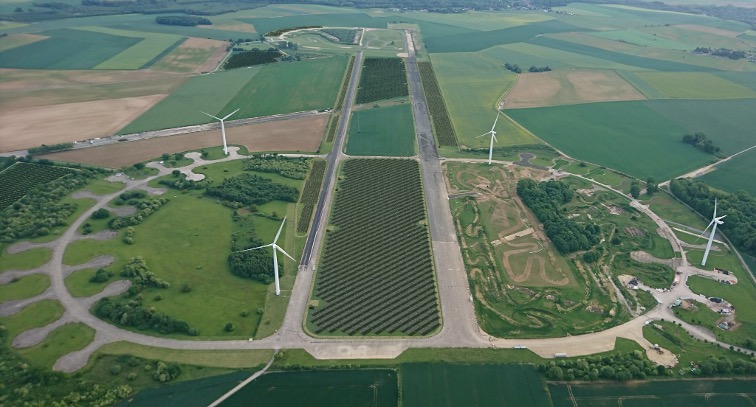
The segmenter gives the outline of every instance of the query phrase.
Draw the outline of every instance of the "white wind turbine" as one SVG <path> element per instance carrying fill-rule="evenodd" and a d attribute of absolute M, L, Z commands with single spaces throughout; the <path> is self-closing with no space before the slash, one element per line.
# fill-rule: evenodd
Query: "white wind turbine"
<path fill-rule="evenodd" d="M 718 217 L 717 218 L 716 213 L 717 203 L 715 198 L 715 205 L 713 214 L 712 219 L 706 229 L 702 232 L 701 237 L 705 234 L 709 227 L 713 227 L 712 228 L 705 251 L 701 265 L 705 265 L 715 234 L 717 226 L 723 224 L 722 219 L 727 216 L 725 215 Z"/>
<path fill-rule="evenodd" d="M 279 251 L 288 257 L 293 261 L 297 261 L 287 253 L 280 247 L 276 243 L 279 237 L 286 219 L 285 216 L 274 239 L 273 243 L 253 248 L 242 250 L 238 252 L 243 252 L 253 250 L 261 249 L 267 247 L 272 247 L 273 249 L 274 270 L 275 292 L 277 296 L 280 295 L 279 275 L 278 268 L 277 251 Z"/>
<path fill-rule="evenodd" d="M 201 113 L 202 113 L 219 121 L 220 121 L 222 134 L 223 146 L 224 155 L 228 155 L 228 151 L 227 146 L 225 132 L 225 126 L 224 121 L 231 116 L 240 110 L 241 109 L 238 109 L 233 112 L 229 114 L 222 118 L 217 117 L 201 111 Z"/>
<path fill-rule="evenodd" d="M 491 165 L 492 159 L 492 152 L 493 144 L 496 139 L 497 142 L 495 129 L 500 113 L 497 109 L 497 115 L 494 123 L 490 131 L 478 136 L 478 138 L 481 137 L 491 134 L 489 153 L 488 164 Z"/>

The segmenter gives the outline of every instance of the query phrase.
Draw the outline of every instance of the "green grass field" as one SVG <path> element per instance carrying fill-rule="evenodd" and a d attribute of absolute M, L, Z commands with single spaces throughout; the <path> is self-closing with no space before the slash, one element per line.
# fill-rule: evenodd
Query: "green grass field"
<path fill-rule="evenodd" d="M 460 53 L 432 54 L 433 66 L 446 103 L 460 145 L 475 148 L 487 148 L 489 144 L 489 137 L 475 138 L 490 130 L 496 117 L 498 101 L 514 83 L 516 75 L 506 70 L 500 63 L 479 54 Z M 505 116 L 501 116 L 496 127 L 498 141 L 496 146 L 503 146 L 523 144 L 536 144 L 540 142 L 525 130 L 518 126 Z"/>
<path fill-rule="evenodd" d="M 481 53 L 494 58 L 504 63 L 517 64 L 526 69 L 531 66 L 548 66 L 552 68 L 588 68 L 605 69 L 640 70 L 645 69 L 600 58 L 543 46 L 535 45 L 527 43 L 513 43 L 494 47 L 481 51 Z"/>
<path fill-rule="evenodd" d="M 238 90 L 234 97 L 227 104 L 224 110 L 229 112 L 242 107 L 235 117 L 239 118 L 260 116 L 308 110 L 331 108 L 334 104 L 339 91 L 348 59 L 346 56 L 334 57 L 298 62 L 272 64 L 261 68 L 259 73 Z"/>
<path fill-rule="evenodd" d="M 0 252 L 0 272 L 11 270 L 28 270 L 39 267 L 46 263 L 51 259 L 52 252 L 49 248 L 38 248 L 11 255 L 4 251 Z"/>
<path fill-rule="evenodd" d="M 64 307 L 58 301 L 52 300 L 43 300 L 27 306 L 12 316 L 0 318 L 0 324 L 5 326 L 7 330 L 7 337 L 11 340 L 21 333 L 27 330 L 44 326 L 57 320 L 64 314 Z"/>
<path fill-rule="evenodd" d="M 33 274 L 28 276 L 22 277 L 15 281 L 0 286 L 0 303 L 9 301 L 29 298 L 40 294 L 46 290 L 50 284 L 50 277 L 44 274 Z"/>
<path fill-rule="evenodd" d="M 756 97 L 756 91 L 710 73 L 696 72 L 636 72 L 631 75 L 622 75 L 626 79 L 649 98 L 672 99 L 739 99 Z M 652 89 L 652 92 L 648 92 L 648 88 Z"/>
<path fill-rule="evenodd" d="M 46 38 L 42 36 L 36 37 L 32 36 L 18 35 L 7 35 L 0 38 L 0 52 L 2 52 L 14 48 L 23 46 Z"/>
<path fill-rule="evenodd" d="M 375 370 L 341 370 L 268 373 L 256 379 L 219 405 L 226 407 L 234 407 L 249 406 L 249 399 L 253 399 L 256 407 L 306 405 L 316 407 L 344 407 L 359 406 L 392 407 L 397 405 L 399 394 L 396 371 L 385 369 Z"/>
<path fill-rule="evenodd" d="M 687 379 L 683 380 L 636 382 L 626 384 L 612 383 L 584 383 L 568 384 L 550 383 L 548 387 L 554 407 L 606 407 L 610 406 L 643 407 L 678 407 L 701 406 L 713 407 L 726 405 L 732 407 L 748 407 L 753 405 L 753 399 L 756 395 L 753 389 L 756 383 L 753 379 L 727 380 Z"/>
<path fill-rule="evenodd" d="M 363 156 L 411 156 L 415 154 L 415 137 L 412 110 L 410 103 L 395 106 L 367 109 L 353 112 L 351 118 L 346 153 L 350 155 Z"/>
<path fill-rule="evenodd" d="M 333 106 L 340 87 L 347 58 L 340 56 L 308 61 L 272 64 L 259 68 L 239 69 L 194 77 L 175 92 L 122 129 L 118 134 L 129 134 L 143 131 L 208 123 L 213 120 L 202 114 L 201 111 L 216 115 L 224 115 L 240 108 L 241 110 L 230 119 L 237 119 L 308 110 L 329 108 Z"/>
<path fill-rule="evenodd" d="M 113 57 L 95 66 L 94 69 L 141 69 L 146 68 L 179 45 L 186 38 L 176 35 L 138 32 L 98 27 L 80 27 L 79 30 L 95 33 L 101 33 L 123 37 L 135 38 L 139 39 L 139 42 Z"/>
<path fill-rule="evenodd" d="M 681 142 L 682 135 L 686 133 L 686 129 L 649 107 L 643 102 L 613 102 L 609 103 L 596 103 L 566 106 L 508 110 L 507 114 L 545 141 L 576 159 L 589 161 L 615 169 L 642 179 L 652 176 L 659 180 L 668 179 L 707 164 L 712 157 Z M 601 116 L 600 122 L 594 119 Z"/>
<path fill-rule="evenodd" d="M 128 48 L 138 43 L 140 39 L 136 38 L 68 29 L 46 31 L 40 34 L 52 37 L 47 39 L 0 52 L 0 68 L 47 69 L 90 69 L 114 57 Z"/>
<path fill-rule="evenodd" d="M 252 24 L 258 33 L 264 34 L 274 30 L 293 27 L 318 25 L 326 27 L 357 27 L 386 28 L 389 20 L 384 17 L 373 17 L 365 13 L 345 13 L 341 14 L 316 14 L 294 15 L 272 18 L 260 18 L 238 19 L 241 21 Z"/>
<path fill-rule="evenodd" d="M 549 395 L 544 382 L 533 365 L 467 365 L 435 363 L 433 364 L 406 364 L 401 366 L 402 394 L 403 405 L 408 407 L 443 406 L 449 407 L 478 406 L 544 406 L 549 404 Z"/>
<path fill-rule="evenodd" d="M 669 39 L 645 32 L 633 29 L 626 29 L 628 30 L 607 31 L 595 32 L 589 34 L 592 35 L 612 40 L 644 46 L 666 49 L 681 50 L 693 50 L 696 46 L 683 42 Z"/>
<path fill-rule="evenodd" d="M 727 154 L 732 154 L 755 145 L 752 131 L 756 126 L 756 116 L 752 113 L 756 111 L 756 99 L 742 99 L 740 100 L 671 100 L 667 101 L 655 100 L 644 102 L 647 106 L 690 132 L 702 132 Z"/>
<path fill-rule="evenodd" d="M 96 355 L 132 355 L 137 357 L 173 363 L 190 364 L 198 366 L 235 368 L 242 369 L 264 365 L 273 355 L 273 350 L 200 350 L 202 351 L 157 348 L 126 342 L 114 342 L 105 345 L 96 351 Z"/>
<path fill-rule="evenodd" d="M 734 306 L 736 310 L 736 321 L 743 323 L 738 329 L 725 331 L 714 326 L 713 322 L 704 326 L 711 330 L 718 338 L 722 338 L 727 342 L 740 345 L 747 339 L 756 337 L 756 311 L 752 305 L 753 299 L 754 285 L 741 267 L 726 267 L 726 263 L 717 263 L 717 257 L 710 254 L 707 264 L 717 265 L 721 268 L 734 272 L 738 278 L 738 283 L 733 285 L 726 285 L 713 280 L 697 276 L 691 276 L 688 280 L 688 285 L 694 293 L 703 294 L 708 297 L 718 297 L 723 298 Z M 691 258 L 691 264 L 700 264 L 700 261 L 696 262 Z M 699 304 L 699 308 L 704 306 Z"/>
<path fill-rule="evenodd" d="M 34 364 L 42 367 L 51 368 L 59 358 L 71 352 L 83 349 L 87 345 L 94 339 L 95 334 L 95 330 L 81 323 L 72 323 L 61 326 L 50 333 L 44 341 L 32 347 L 18 350 L 20 354 Z"/>
<path fill-rule="evenodd" d="M 234 70 L 193 77 L 177 90 L 122 129 L 118 134 L 126 134 L 159 129 L 207 123 L 209 118 L 200 112 L 203 111 L 213 115 L 230 113 L 238 107 L 227 112 L 223 109 L 241 87 L 253 79 L 255 75 L 259 73 L 260 68 Z M 238 114 L 233 118 L 241 118 Z"/>
<path fill-rule="evenodd" d="M 756 183 L 753 182 L 752 174 L 756 174 L 756 148 L 740 155 L 717 166 L 715 170 L 704 175 L 700 178 L 715 188 L 729 192 L 746 191 L 752 195 L 756 196 Z"/>
<path fill-rule="evenodd" d="M 479 51 L 493 46 L 512 43 L 525 42 L 543 34 L 580 30 L 580 28 L 558 20 L 547 20 L 513 27 L 489 31 L 477 31 L 459 34 L 453 34 L 435 37 L 424 36 L 428 52 L 435 53 L 464 52 Z"/>

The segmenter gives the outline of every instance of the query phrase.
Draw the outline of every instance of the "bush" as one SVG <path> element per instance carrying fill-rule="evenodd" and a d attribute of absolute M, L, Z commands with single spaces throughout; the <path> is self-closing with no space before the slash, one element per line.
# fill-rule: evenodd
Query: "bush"
<path fill-rule="evenodd" d="M 145 168 L 145 164 L 140 162 L 133 165 L 133 166 L 135 169 L 140 170 Z"/>
<path fill-rule="evenodd" d="M 192 288 L 190 284 L 186 283 L 183 283 L 180 290 L 183 293 L 188 293 L 192 291 Z"/>
<path fill-rule="evenodd" d="M 112 365 L 109 370 L 112 375 L 119 375 L 122 370 L 122 367 L 119 365 Z"/>
<path fill-rule="evenodd" d="M 100 268 L 96 271 L 95 275 L 91 277 L 89 281 L 92 283 L 103 283 L 109 280 L 113 275 L 113 273 L 105 269 Z"/>
<path fill-rule="evenodd" d="M 91 218 L 94 219 L 104 219 L 109 217 L 110 213 L 108 209 L 104 208 L 100 208 L 92 213 Z"/>
<path fill-rule="evenodd" d="M 232 323 L 227 323 L 224 328 L 224 331 L 229 332 L 231 332 L 235 330 L 236 328 L 234 324 Z"/>

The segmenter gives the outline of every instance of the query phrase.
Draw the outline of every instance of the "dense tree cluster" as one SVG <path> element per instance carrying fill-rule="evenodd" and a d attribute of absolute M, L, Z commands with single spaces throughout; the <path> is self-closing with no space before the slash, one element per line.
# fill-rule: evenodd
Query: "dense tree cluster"
<path fill-rule="evenodd" d="M 718 358 L 711 356 L 703 361 L 695 364 L 689 368 L 681 368 L 680 373 L 684 375 L 691 374 L 695 376 L 710 376 L 723 375 L 742 374 L 753 375 L 756 371 L 756 362 L 741 359 L 737 359 L 733 363 L 728 357 L 724 356 Z"/>
<path fill-rule="evenodd" d="M 141 201 L 136 204 L 138 211 L 136 214 L 128 217 L 117 217 L 112 219 L 108 225 L 113 229 L 120 229 L 126 227 L 140 224 L 148 217 L 168 202 L 168 198 L 157 198 L 147 201 Z"/>
<path fill-rule="evenodd" d="M 156 17 L 156 24 L 168 25 L 189 26 L 206 25 L 210 25 L 212 24 L 211 20 L 203 17 L 193 16 L 160 16 Z"/>
<path fill-rule="evenodd" d="M 711 55 L 716 56 L 726 57 L 730 59 L 737 60 L 742 59 L 746 57 L 746 52 L 739 50 L 733 50 L 725 48 L 714 49 L 706 47 L 697 47 L 694 51 L 695 53 Z"/>
<path fill-rule="evenodd" d="M 92 276 L 89 281 L 92 283 L 102 283 L 106 282 L 113 276 L 113 272 L 101 268 L 96 271 L 95 275 Z"/>
<path fill-rule="evenodd" d="M 548 72 L 553 70 L 548 66 L 545 66 L 541 67 L 531 66 L 528 71 L 532 73 L 541 72 Z"/>
<path fill-rule="evenodd" d="M 511 64 L 507 62 L 504 65 L 506 69 L 517 74 L 522 73 L 522 69 L 516 64 Z"/>
<path fill-rule="evenodd" d="M 270 37 L 274 37 L 279 36 L 284 33 L 297 30 L 305 29 L 322 28 L 322 26 L 318 25 L 313 25 L 309 26 L 302 26 L 283 28 L 266 33 L 265 36 Z"/>
<path fill-rule="evenodd" d="M 364 59 L 363 66 L 360 78 L 356 99 L 357 104 L 367 103 L 385 99 L 389 99 L 409 95 L 405 65 L 403 60 L 398 57 L 383 58 L 377 57 L 369 57 Z"/>
<path fill-rule="evenodd" d="M 169 288 L 171 284 L 164 280 L 157 278 L 149 269 L 146 263 L 142 257 L 138 256 L 130 259 L 128 261 L 124 266 L 120 274 L 123 277 L 127 277 L 131 278 L 136 286 L 143 287 Z"/>
<path fill-rule="evenodd" d="M 27 150 L 29 154 L 40 154 L 57 151 L 67 150 L 73 148 L 74 144 L 72 143 L 60 143 L 58 144 L 47 145 L 43 144 L 38 147 L 32 147 Z"/>
<path fill-rule="evenodd" d="M 277 62 L 279 57 L 283 54 L 275 48 L 270 48 L 266 50 L 261 50 L 257 48 L 253 48 L 252 50 L 235 53 L 228 59 L 224 65 L 225 70 L 258 65 L 273 63 Z"/>
<path fill-rule="evenodd" d="M 0 375 L 3 379 L 0 383 L 0 404 L 11 406 L 25 406 L 32 407 L 55 406 L 65 407 L 84 406 L 109 406 L 114 405 L 119 401 L 132 395 L 133 391 L 130 386 L 122 385 L 117 386 L 96 384 L 80 377 L 70 376 L 31 364 L 11 350 L 9 345 L 5 326 L 0 325 Z"/>
<path fill-rule="evenodd" d="M 717 155 L 721 155 L 721 149 L 717 146 L 714 145 L 712 140 L 708 139 L 704 133 L 701 132 L 697 132 L 693 134 L 685 134 L 682 139 L 682 141 L 695 147 L 709 154 Z"/>
<path fill-rule="evenodd" d="M 277 174 L 290 179 L 302 180 L 306 178 L 309 171 L 309 160 L 305 158 L 289 158 L 281 156 L 274 156 L 270 155 L 266 156 L 259 155 L 255 155 L 251 158 L 244 161 L 244 171 L 251 171 Z"/>
<path fill-rule="evenodd" d="M 537 182 L 531 179 L 521 179 L 517 185 L 517 192 L 523 202 L 536 216 L 544 225 L 545 232 L 557 249 L 563 254 L 569 253 L 580 250 L 588 250 L 600 241 L 600 227 L 592 223 L 583 225 L 579 224 L 563 215 L 561 205 L 568 203 L 573 199 L 574 194 L 567 184 L 560 181 Z"/>
<path fill-rule="evenodd" d="M 67 218 L 77 210 L 77 204 L 61 202 L 63 198 L 73 191 L 84 187 L 98 171 L 89 169 L 81 169 L 52 181 L 38 185 L 29 191 L 21 198 L 6 208 L 0 211 L 0 243 L 11 243 L 21 239 L 25 239 L 48 235 L 54 227 L 67 225 Z"/>
<path fill-rule="evenodd" d="M 104 208 L 100 208 L 92 213 L 91 218 L 94 219 L 105 219 L 109 217 L 110 216 L 110 212 L 108 209 Z"/>
<path fill-rule="evenodd" d="M 195 181 L 187 180 L 186 175 L 178 173 L 180 174 L 174 176 L 178 177 L 175 179 L 168 179 L 162 178 L 158 181 L 159 184 L 167 186 L 167 187 L 179 190 L 195 190 L 204 189 L 211 185 L 212 181 L 207 178 L 199 181 Z"/>
<path fill-rule="evenodd" d="M 591 356 L 577 359 L 553 361 L 546 364 L 540 364 L 537 369 L 551 380 L 563 381 L 580 380 L 590 381 L 601 380 L 612 380 L 623 381 L 635 379 L 643 380 L 653 376 L 669 376 L 672 372 L 666 370 L 665 366 L 656 366 L 646 358 L 643 352 L 636 350 L 631 352 L 607 356 Z"/>
<path fill-rule="evenodd" d="M 727 215 L 725 222 L 718 227 L 738 249 L 752 256 L 756 256 L 756 198 L 744 191 L 740 191 L 733 194 L 712 190 L 703 182 L 687 179 L 677 179 L 670 182 L 670 190 L 674 195 L 700 213 L 708 220 L 714 209 L 714 200 L 717 199 L 717 216 Z"/>
<path fill-rule="evenodd" d="M 228 260 L 232 273 L 238 276 L 255 280 L 267 285 L 273 281 L 273 262 L 270 253 L 267 249 L 260 249 L 256 250 L 251 250 L 243 252 L 233 252 L 229 255 Z M 250 247 L 258 247 L 266 244 L 256 239 Z M 279 276 L 283 276 L 283 262 L 279 262 Z"/>
<path fill-rule="evenodd" d="M 209 196 L 218 198 L 228 202 L 237 203 L 244 205 L 261 205 L 271 201 L 276 200 L 287 202 L 296 202 L 299 195 L 296 188 L 279 184 L 255 174 L 242 174 L 237 176 L 224 179 L 221 185 L 208 187 L 205 194 Z"/>
<path fill-rule="evenodd" d="M 126 326 L 134 327 L 140 330 L 152 330 L 164 334 L 181 333 L 193 336 L 199 335 L 199 331 L 189 326 L 187 322 L 179 320 L 157 311 L 153 308 L 146 308 L 142 305 L 142 301 L 136 298 L 132 299 L 125 298 L 115 299 L 106 297 L 99 300 L 95 305 L 94 312 L 98 317 L 112 321 L 114 323 Z"/>

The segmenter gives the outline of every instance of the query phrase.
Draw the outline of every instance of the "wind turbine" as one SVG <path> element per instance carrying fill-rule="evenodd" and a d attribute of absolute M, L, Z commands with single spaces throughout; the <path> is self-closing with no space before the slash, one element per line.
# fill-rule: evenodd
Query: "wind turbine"
<path fill-rule="evenodd" d="M 477 138 L 485 136 L 489 134 L 491 134 L 491 138 L 490 142 L 489 153 L 488 164 L 491 165 L 492 159 L 492 152 L 493 144 L 496 139 L 497 142 L 495 129 L 499 116 L 500 113 L 497 109 L 497 115 L 494 123 L 490 131 L 483 134 L 477 137 Z"/>
<path fill-rule="evenodd" d="M 713 214 L 712 219 L 706 229 L 702 232 L 702 236 L 705 234 L 709 227 L 713 227 L 712 228 L 705 251 L 701 265 L 705 265 L 715 234 L 717 226 L 723 224 L 722 219 L 727 216 L 725 215 L 718 217 L 717 218 L 716 213 L 717 203 L 715 198 L 715 205 Z"/>
<path fill-rule="evenodd" d="M 261 249 L 267 247 L 272 247 L 273 249 L 274 272 L 275 290 L 276 296 L 280 295 L 279 274 L 278 269 L 277 250 L 279 251 L 288 257 L 293 261 L 297 261 L 287 253 L 280 247 L 276 243 L 279 237 L 286 219 L 285 216 L 274 239 L 273 243 L 253 248 L 242 250 L 238 252 L 243 252 L 253 250 Z"/>
<path fill-rule="evenodd" d="M 223 146 L 224 155 L 228 155 L 228 151 L 227 146 L 225 134 L 225 128 L 224 121 L 231 116 L 240 110 L 241 109 L 238 109 L 233 112 L 229 114 L 222 118 L 217 117 L 201 111 L 201 113 L 202 113 L 219 121 L 220 121 L 222 134 Z"/>

